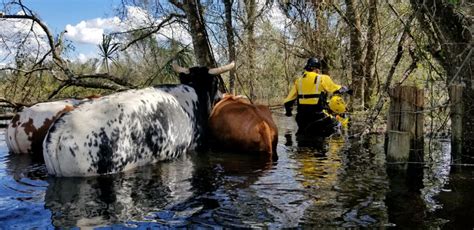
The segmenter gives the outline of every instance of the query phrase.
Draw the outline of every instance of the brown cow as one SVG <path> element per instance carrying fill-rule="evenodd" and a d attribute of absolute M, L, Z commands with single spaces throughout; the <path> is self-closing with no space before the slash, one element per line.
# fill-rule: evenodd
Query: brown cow
<path fill-rule="evenodd" d="M 267 106 L 251 104 L 249 100 L 241 96 L 236 96 L 225 94 L 222 99 L 214 107 L 209 119 L 209 125 L 211 134 L 216 147 L 226 150 L 242 152 L 259 153 L 263 153 L 266 159 L 270 159 L 277 160 L 276 148 L 278 139 L 278 133 L 277 128 L 272 118 L 271 112 Z"/>

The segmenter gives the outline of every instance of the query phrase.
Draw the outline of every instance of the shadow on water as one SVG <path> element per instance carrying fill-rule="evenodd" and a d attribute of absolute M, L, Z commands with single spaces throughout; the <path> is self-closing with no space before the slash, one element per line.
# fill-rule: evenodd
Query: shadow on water
<path fill-rule="evenodd" d="M 382 136 L 375 136 L 362 140 L 339 136 L 306 139 L 294 136 L 296 125 L 292 119 L 276 113 L 275 118 L 280 131 L 278 150 L 279 160 L 275 163 L 266 162 L 255 156 L 219 152 L 191 153 L 176 160 L 143 167 L 121 174 L 87 178 L 54 178 L 48 176 L 43 162 L 26 155 L 9 155 L 0 129 L 0 229 L 9 229 L 90 227 L 189 228 L 269 228 L 273 229 L 299 227 L 320 229 L 327 228 L 383 228 L 390 227 L 414 229 L 421 228 L 469 229 L 474 226 L 471 220 L 474 204 L 474 167 L 450 167 L 449 142 L 435 142 L 426 149 L 425 164 L 386 164 Z"/>

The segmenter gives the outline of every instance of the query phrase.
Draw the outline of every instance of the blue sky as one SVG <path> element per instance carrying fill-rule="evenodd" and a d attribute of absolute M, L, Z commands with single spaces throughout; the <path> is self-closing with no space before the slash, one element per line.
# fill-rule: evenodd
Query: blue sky
<path fill-rule="evenodd" d="M 28 7 L 37 13 L 38 13 L 41 19 L 45 21 L 54 33 L 58 33 L 62 31 L 67 24 L 75 25 L 81 21 L 96 18 L 114 17 L 114 11 L 118 6 L 119 2 L 111 0 L 24 0 L 23 3 Z"/>
<path fill-rule="evenodd" d="M 118 0 L 24 0 L 23 3 L 32 10 L 46 23 L 53 34 L 56 35 L 65 29 L 68 24 L 71 27 L 76 27 L 79 23 L 95 19 L 113 18 L 116 10 L 120 3 Z M 72 55 L 74 59 L 80 56 L 83 58 L 91 57 L 97 54 L 98 52 L 96 44 L 85 42 L 81 42 L 80 33 L 74 37 L 69 35 L 68 39 L 73 41 L 74 46 L 76 49 Z M 96 36 L 101 37 L 101 34 Z"/>

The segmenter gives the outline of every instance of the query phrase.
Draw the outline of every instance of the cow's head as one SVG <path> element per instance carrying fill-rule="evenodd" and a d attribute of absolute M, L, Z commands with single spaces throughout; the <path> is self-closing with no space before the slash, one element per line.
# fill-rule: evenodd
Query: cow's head
<path fill-rule="evenodd" d="M 179 78 L 181 83 L 191 86 L 195 89 L 201 104 L 209 115 L 211 108 L 214 103 L 220 99 L 222 93 L 219 89 L 219 84 L 221 79 L 219 75 L 230 70 L 236 65 L 232 62 L 227 65 L 215 68 L 198 67 L 186 68 L 173 64 L 174 70 L 179 73 Z"/>

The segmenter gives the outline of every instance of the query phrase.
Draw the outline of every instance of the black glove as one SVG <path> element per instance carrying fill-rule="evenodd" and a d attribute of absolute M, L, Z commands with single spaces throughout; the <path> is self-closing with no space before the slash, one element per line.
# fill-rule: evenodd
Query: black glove
<path fill-rule="evenodd" d="M 294 101 L 291 101 L 284 103 L 285 115 L 286 116 L 291 117 L 292 115 L 292 108 Z"/>
<path fill-rule="evenodd" d="M 349 87 L 343 86 L 337 91 L 337 92 L 341 94 L 347 93 L 347 94 L 351 95 L 353 94 L 353 90 L 348 88 Z"/>

